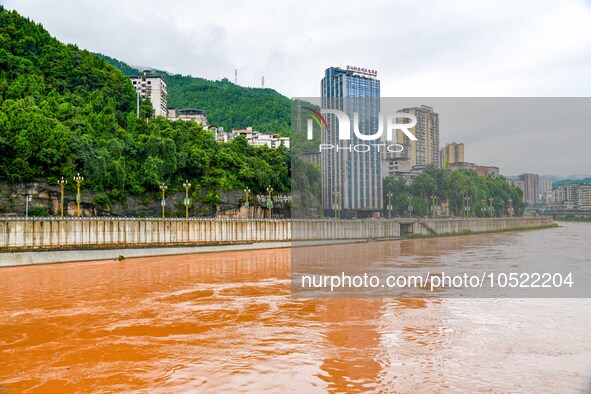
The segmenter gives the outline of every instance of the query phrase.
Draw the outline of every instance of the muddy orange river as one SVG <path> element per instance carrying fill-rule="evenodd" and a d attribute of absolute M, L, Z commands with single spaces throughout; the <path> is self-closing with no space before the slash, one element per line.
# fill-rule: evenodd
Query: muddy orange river
<path fill-rule="evenodd" d="M 588 392 L 591 380 L 591 302 L 587 299 L 306 299 L 290 297 L 290 249 L 193 255 L 21 267 L 0 269 L 0 392 L 299 392 Z M 434 252 L 425 242 L 415 253 L 445 253 L 440 244 Z M 488 235 L 470 237 L 470 243 L 486 242 Z M 410 247 L 421 240 L 399 241 Z M 525 237 L 537 237 L 537 232 L 526 232 Z"/>

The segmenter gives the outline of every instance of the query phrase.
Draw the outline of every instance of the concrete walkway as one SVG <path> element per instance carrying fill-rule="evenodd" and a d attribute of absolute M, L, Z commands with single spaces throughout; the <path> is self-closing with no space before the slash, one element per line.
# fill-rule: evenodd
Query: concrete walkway
<path fill-rule="evenodd" d="M 146 248 L 95 249 L 83 250 L 28 251 L 22 252 L 8 252 L 0 253 L 0 268 L 6 267 L 60 263 L 70 262 L 114 260 L 122 256 L 126 258 L 132 258 L 203 253 L 214 253 L 240 251 L 297 247 L 308 246 L 319 246 L 331 244 L 389 241 L 399 240 L 400 238 L 377 240 L 359 239 L 282 242 L 262 242 L 246 244 L 232 244 L 209 246 L 166 247 Z"/>
<path fill-rule="evenodd" d="M 291 242 L 260 242 L 262 243 L 207 246 L 181 247 L 142 248 L 128 249 L 80 250 L 37 251 L 6 253 L 0 253 L 0 267 L 45 264 L 69 262 L 109 260 L 113 260 L 123 256 L 126 258 L 189 254 L 253 250 L 291 247 Z"/>

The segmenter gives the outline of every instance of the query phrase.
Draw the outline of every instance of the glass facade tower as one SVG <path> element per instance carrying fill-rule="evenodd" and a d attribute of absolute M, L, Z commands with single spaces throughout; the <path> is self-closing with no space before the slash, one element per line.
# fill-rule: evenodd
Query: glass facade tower
<path fill-rule="evenodd" d="M 349 116 L 351 140 L 339 140 L 339 126 L 335 115 L 326 115 L 328 130 L 323 127 L 322 144 L 331 144 L 334 148 L 321 150 L 322 184 L 322 206 L 327 214 L 332 213 L 337 204 L 343 215 L 352 215 L 369 216 L 372 212 L 382 210 L 382 184 L 380 152 L 373 148 L 365 153 L 366 147 L 381 142 L 358 139 L 353 131 L 354 123 L 354 113 L 358 114 L 360 134 L 374 135 L 379 128 L 380 98 L 380 82 L 373 76 L 340 68 L 332 67 L 327 69 L 321 83 L 322 109 L 336 109 L 344 112 Z"/>

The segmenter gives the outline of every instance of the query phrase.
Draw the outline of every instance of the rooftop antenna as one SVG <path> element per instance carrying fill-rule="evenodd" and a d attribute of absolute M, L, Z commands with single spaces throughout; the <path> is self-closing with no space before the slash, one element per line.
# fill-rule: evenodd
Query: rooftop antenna
<path fill-rule="evenodd" d="M 265 78 L 266 77 L 262 76 L 262 82 L 261 80 L 262 88 L 265 88 Z"/>
<path fill-rule="evenodd" d="M 238 85 L 238 73 L 236 68 L 235 71 L 235 84 Z"/>

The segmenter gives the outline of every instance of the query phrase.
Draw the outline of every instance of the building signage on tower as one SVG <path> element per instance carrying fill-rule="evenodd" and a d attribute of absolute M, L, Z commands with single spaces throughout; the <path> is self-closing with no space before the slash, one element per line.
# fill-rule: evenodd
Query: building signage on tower
<path fill-rule="evenodd" d="M 369 76 L 376 77 L 377 75 L 377 71 L 372 69 L 365 68 L 347 65 L 347 71 L 351 71 L 357 73 Z"/>

